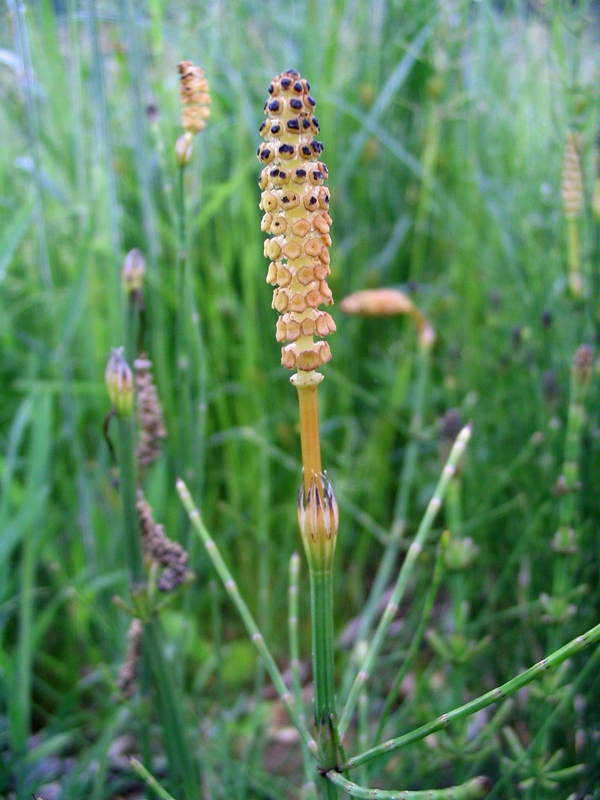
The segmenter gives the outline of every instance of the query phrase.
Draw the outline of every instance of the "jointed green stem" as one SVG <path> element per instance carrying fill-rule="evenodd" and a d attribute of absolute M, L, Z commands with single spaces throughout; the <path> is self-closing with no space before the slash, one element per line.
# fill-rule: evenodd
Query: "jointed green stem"
<path fill-rule="evenodd" d="M 420 740 L 458 720 L 513 694 L 521 688 L 536 679 L 546 671 L 560 664 L 580 651 L 600 640 L 600 624 L 598 624 L 511 680 L 471 701 L 406 734 L 388 741 L 357 756 L 350 758 L 339 769 L 343 771 L 349 770 L 380 756 L 392 752 L 416 741 Z"/>
<path fill-rule="evenodd" d="M 185 299 L 185 267 L 187 259 L 187 222 L 185 200 L 185 166 L 180 166 L 177 172 L 176 206 L 177 216 L 177 270 L 176 274 L 178 314 L 177 323 L 177 351 L 176 356 L 178 360 L 181 358 L 184 345 L 184 320 L 186 304 Z M 180 363 L 177 368 L 180 369 Z"/>
<path fill-rule="evenodd" d="M 203 522 L 199 511 L 195 506 L 186 485 L 183 480 L 178 479 L 176 485 L 178 493 L 191 521 L 227 591 L 235 605 L 250 636 L 269 673 L 282 702 L 310 752 L 316 755 L 317 751 L 316 742 L 309 732 L 297 708 L 278 668 L 248 608 L 240 594 L 237 585 Z"/>
<path fill-rule="evenodd" d="M 301 693 L 301 685 L 299 669 L 298 610 L 298 586 L 300 563 L 300 559 L 298 553 L 294 552 L 290 560 L 289 610 L 288 625 L 290 648 L 290 664 L 292 677 L 294 700 L 301 716 L 303 716 Z"/>
<path fill-rule="evenodd" d="M 148 648 L 148 640 L 147 637 L 143 641 L 142 657 L 138 682 L 140 699 L 139 722 L 140 751 L 143 762 L 151 767 L 152 761 L 151 725 L 152 709 L 151 702 L 152 682 L 152 678 Z"/>
<path fill-rule="evenodd" d="M 143 346 L 143 337 L 142 314 L 139 303 L 139 297 L 137 293 L 133 292 L 127 292 L 125 300 L 126 305 L 124 322 L 125 330 L 125 342 L 124 353 L 125 359 L 132 368 L 135 361 L 139 356 Z"/>
<path fill-rule="evenodd" d="M 305 722 L 304 708 L 302 698 L 302 690 L 300 676 L 299 642 L 298 631 L 298 587 L 300 564 L 299 554 L 295 551 L 290 560 L 289 610 L 288 623 L 290 650 L 290 663 L 294 701 L 301 721 Z M 306 782 L 303 788 L 304 793 L 311 792 L 313 797 L 316 790 L 314 784 L 315 765 L 309 753 L 304 740 L 301 740 L 304 767 Z"/>
<path fill-rule="evenodd" d="M 577 513 L 577 499 L 579 475 L 579 464 L 581 448 L 581 433 L 585 416 L 585 408 L 584 403 L 585 393 L 574 384 L 576 380 L 572 379 L 571 394 L 571 400 L 569 405 L 565 445 L 564 463 L 562 473 L 564 481 L 564 490 L 561 495 L 559 507 L 559 525 L 567 528 L 575 526 Z M 559 587 L 563 592 L 571 587 Z"/>
<path fill-rule="evenodd" d="M 461 785 L 437 790 L 419 790 L 415 791 L 370 789 L 359 785 L 346 779 L 338 772 L 333 770 L 327 773 L 327 778 L 353 797 L 359 798 L 363 800 L 475 800 L 486 796 L 489 786 L 489 780 L 482 776 L 474 778 Z"/>
<path fill-rule="evenodd" d="M 333 657 L 333 622 L 332 607 L 333 601 L 331 570 L 318 571 L 310 569 L 311 589 L 311 607 L 314 681 L 315 685 L 315 719 L 318 731 L 322 726 L 329 729 L 331 716 L 335 714 L 335 699 Z"/>
<path fill-rule="evenodd" d="M 143 565 L 139 525 L 136 507 L 137 501 L 137 468 L 135 459 L 136 437 L 136 427 L 134 415 L 128 416 L 118 416 L 118 435 L 117 440 L 119 472 L 119 482 L 124 523 L 124 539 L 131 591 L 134 598 L 145 585 L 145 573 Z"/>
<path fill-rule="evenodd" d="M 162 800 L 175 800 L 150 772 L 135 758 L 131 758 L 129 763 L 132 768 L 158 796 Z"/>
<path fill-rule="evenodd" d="M 581 452 L 581 433 L 585 418 L 585 399 L 589 378 L 581 374 L 582 365 L 577 364 L 588 347 L 582 346 L 575 355 L 572 366 L 570 394 L 565 443 L 564 462 L 559 484 L 561 491 L 558 510 L 558 528 L 553 541 L 553 549 L 557 552 L 554 561 L 552 592 L 552 605 L 556 604 L 556 621 L 560 621 L 563 612 L 567 617 L 569 613 L 568 601 L 574 588 L 574 569 L 573 556 L 578 550 L 578 504 L 580 487 L 579 480 L 579 464 Z M 555 625 L 551 630 L 548 640 L 549 646 L 553 648 L 558 644 L 559 626 Z"/>
<path fill-rule="evenodd" d="M 337 765 L 338 751 L 336 736 L 333 727 L 335 716 L 335 701 L 333 647 L 334 643 L 333 628 L 333 598 L 331 569 L 315 570 L 309 560 L 311 593 L 311 616 L 312 630 L 314 695 L 316 735 L 320 767 L 327 770 Z M 337 799 L 337 791 L 328 781 L 322 781 L 321 787 L 327 798 Z"/>
<path fill-rule="evenodd" d="M 578 218 L 569 218 L 567 221 L 567 239 L 568 259 L 569 281 L 569 287 L 574 295 L 578 297 L 582 294 L 582 283 L 579 236 Z"/>
<path fill-rule="evenodd" d="M 398 606 L 402 598 L 415 562 L 421 550 L 440 507 L 447 487 L 456 470 L 456 466 L 463 454 L 471 434 L 471 426 L 467 425 L 462 429 L 455 442 L 434 493 L 415 537 L 409 548 L 395 585 L 393 592 L 380 621 L 364 661 L 363 666 L 357 675 L 342 714 L 339 725 L 339 734 L 342 741 L 346 732 L 359 695 L 363 687 L 370 677 L 370 673 L 377 658 L 389 626 L 398 610 Z"/>
<path fill-rule="evenodd" d="M 185 166 L 178 167 L 176 200 L 177 212 L 177 249 L 176 288 L 177 302 L 175 351 L 176 375 L 176 383 L 178 391 L 178 423 L 181 452 L 185 454 L 182 466 L 186 478 L 190 463 L 191 423 L 192 415 L 190 391 L 190 376 L 189 349 L 186 335 L 187 329 L 187 313 L 189 306 L 186 290 L 187 234 L 185 199 Z"/>
<path fill-rule="evenodd" d="M 144 627 L 144 637 L 157 695 L 157 709 L 163 732 L 165 747 L 169 763 L 183 789 L 186 800 L 197 800 L 199 793 L 197 770 L 186 735 L 188 728 L 185 721 L 185 712 L 182 695 L 175 684 L 172 667 L 166 661 L 162 647 L 162 635 L 157 618 L 151 618 Z"/>
<path fill-rule="evenodd" d="M 177 220 L 177 265 L 176 276 L 177 308 L 176 331 L 176 382 L 178 390 L 179 450 L 183 455 L 182 472 L 190 481 L 194 492 L 200 491 L 203 481 L 203 465 L 206 404 L 206 371 L 203 340 L 200 322 L 200 314 L 194 298 L 192 276 L 188 257 L 187 238 L 187 215 L 185 199 L 185 182 L 186 166 L 179 166 L 177 176 L 176 206 Z"/>

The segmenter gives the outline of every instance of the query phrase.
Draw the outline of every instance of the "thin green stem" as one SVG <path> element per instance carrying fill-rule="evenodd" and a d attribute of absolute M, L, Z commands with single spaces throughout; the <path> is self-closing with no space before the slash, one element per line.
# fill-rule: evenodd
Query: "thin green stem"
<path fill-rule="evenodd" d="M 176 210 L 177 216 L 177 256 L 176 279 L 177 312 L 176 317 L 176 380 L 180 407 L 178 411 L 179 451 L 182 455 L 181 471 L 192 484 L 193 492 L 199 492 L 203 482 L 203 465 L 206 406 L 206 369 L 204 344 L 200 322 L 200 313 L 194 298 L 194 289 L 188 256 L 187 229 L 187 214 L 185 198 L 185 186 L 186 166 L 181 164 L 177 171 Z"/>
<path fill-rule="evenodd" d="M 24 72 L 23 81 L 28 142 L 33 164 L 33 175 L 36 194 L 36 208 L 40 274 L 43 287 L 47 291 L 52 292 L 54 282 L 50 262 L 44 201 L 43 181 L 40 156 L 41 144 L 39 116 L 34 91 L 35 81 L 30 44 L 25 17 L 26 5 L 18 0 L 8 0 L 8 7 L 15 24 L 16 39 L 15 48 L 20 57 Z"/>
<path fill-rule="evenodd" d="M 114 169 L 113 149 L 109 122 L 107 96 L 104 71 L 97 20 L 96 5 L 95 0 L 85 0 L 85 9 L 87 20 L 91 58 L 90 83 L 94 102 L 90 105 L 94 117 L 94 148 L 92 166 L 92 197 L 97 201 L 102 195 L 102 187 L 106 187 L 105 210 L 110 236 L 112 255 L 116 258 L 121 249 L 121 233 L 119 221 L 120 208 Z M 109 321 L 114 324 L 114 318 Z M 116 293 L 116 279 L 114 287 Z"/>
<path fill-rule="evenodd" d="M 396 582 L 393 592 L 380 621 L 360 671 L 357 675 L 349 695 L 339 723 L 339 736 L 343 739 L 362 688 L 370 678 L 371 671 L 378 656 L 389 626 L 397 612 L 399 604 L 404 594 L 411 573 L 417 558 L 421 552 L 434 520 L 441 506 L 444 495 L 449 483 L 456 471 L 456 467 L 464 452 L 471 434 L 471 427 L 469 423 L 458 435 L 418 530 L 409 548 Z"/>
<path fill-rule="evenodd" d="M 144 95 L 148 95 L 147 67 L 139 32 L 143 29 L 140 9 L 136 0 L 124 0 L 124 24 L 127 41 L 126 53 L 129 70 L 129 84 L 131 93 L 132 121 L 135 145 L 133 149 L 135 167 L 140 190 L 140 200 L 143 222 L 148 244 L 150 260 L 153 265 L 160 249 L 157 225 L 157 218 L 152 189 L 152 170 L 150 166 L 150 154 L 148 144 L 147 115 L 143 100 Z"/>
<path fill-rule="evenodd" d="M 315 725 L 320 767 L 327 770 L 337 766 L 338 752 L 336 736 L 333 726 L 335 718 L 335 712 L 333 611 L 332 573 L 330 568 L 316 570 L 309 559 L 311 598 L 311 608 Z M 321 778 L 320 787 L 327 798 L 337 798 L 337 792 L 331 784 Z"/>
<path fill-rule="evenodd" d="M 476 777 L 461 785 L 435 790 L 419 790 L 415 791 L 371 789 L 359 785 L 346 779 L 338 772 L 332 770 L 327 773 L 328 779 L 351 796 L 364 800 L 474 800 L 485 797 L 489 788 L 489 779 L 483 776 Z"/>
<path fill-rule="evenodd" d="M 190 479 L 191 460 L 189 451 L 191 440 L 191 419 L 192 415 L 190 391 L 190 369 L 189 356 L 186 338 L 186 320 L 188 306 L 186 291 L 187 231 L 187 220 L 185 202 L 185 166 L 179 166 L 177 172 L 176 206 L 177 214 L 177 252 L 176 275 L 176 293 L 177 299 L 175 348 L 176 382 L 178 393 L 178 427 L 180 450 L 184 462 L 179 466 L 186 479 Z"/>
<path fill-rule="evenodd" d="M 176 485 L 178 493 L 192 523 L 229 595 L 237 609 L 251 639 L 263 661 L 283 704 L 311 753 L 316 756 L 317 750 L 316 742 L 306 727 L 278 668 L 272 655 L 265 644 L 263 637 L 239 591 L 237 585 L 223 559 L 216 545 L 205 526 L 199 511 L 195 506 L 188 489 L 183 480 L 178 479 Z"/>
<path fill-rule="evenodd" d="M 140 750 L 144 763 L 152 767 L 151 717 L 151 695 L 152 687 L 150 665 L 148 654 L 148 642 L 145 636 L 143 636 L 142 643 L 142 658 L 140 666 L 139 683 L 140 706 L 139 721 Z"/>
<path fill-rule="evenodd" d="M 590 375 L 585 372 L 591 372 L 591 351 L 585 346 L 581 346 L 574 356 L 571 373 L 570 400 L 568 411 L 563 468 L 557 486 L 560 492 L 558 511 L 558 529 L 554 536 L 552 546 L 555 552 L 552 592 L 552 606 L 556 605 L 555 622 L 560 622 L 563 615 L 568 617 L 570 596 L 574 588 L 574 570 L 573 557 L 577 552 L 579 543 L 578 518 L 578 504 L 580 488 L 579 477 L 579 463 L 581 455 L 581 434 L 585 417 L 585 407 L 584 403 Z M 556 625 L 548 640 L 550 646 L 555 648 L 559 631 Z M 590 362 L 587 367 L 579 363 L 582 358 L 586 360 L 589 355 Z"/>
<path fill-rule="evenodd" d="M 150 665 L 153 673 L 157 696 L 157 711 L 161 724 L 168 761 L 174 773 L 174 783 L 183 789 L 186 800 L 196 800 L 199 796 L 199 786 L 197 769 L 186 734 L 187 728 L 182 694 L 175 683 L 172 666 L 168 664 L 163 652 L 162 641 L 163 637 L 158 620 L 154 617 L 146 623 L 144 633 Z"/>
<path fill-rule="evenodd" d="M 83 125 L 83 96 L 81 76 L 82 74 L 80 52 L 79 29 L 79 24 L 77 16 L 77 0 L 67 0 L 69 48 L 68 53 L 69 87 L 69 98 L 73 108 L 73 139 L 75 170 L 77 193 L 77 213 L 82 226 L 88 216 L 88 196 Z"/>
<path fill-rule="evenodd" d="M 418 281 L 423 279 L 427 243 L 429 239 L 427 227 L 431 209 L 435 177 L 435 170 L 440 141 L 442 116 L 442 111 L 439 103 L 432 99 L 428 114 L 425 132 L 425 141 L 422 160 L 422 172 L 418 203 L 415 215 L 414 232 L 410 261 L 410 275 L 413 280 Z M 441 81 L 443 76 L 438 73 Z"/>
<path fill-rule="evenodd" d="M 221 606 L 220 587 L 217 580 L 211 579 L 209 583 L 209 588 L 211 600 L 213 643 L 215 651 L 216 701 L 220 708 L 226 708 L 223 675 L 223 622 Z M 217 730 L 216 736 L 221 751 L 227 759 L 229 749 L 224 721 L 220 718 L 216 726 Z"/>
<path fill-rule="evenodd" d="M 163 800 L 174 800 L 174 799 L 152 774 L 135 758 L 130 758 L 129 764 L 139 777 Z"/>
<path fill-rule="evenodd" d="M 583 286 L 582 281 L 580 251 L 578 218 L 571 217 L 567 219 L 567 238 L 568 260 L 568 273 L 569 287 L 572 293 L 576 297 L 582 296 Z"/>
<path fill-rule="evenodd" d="M 459 639 L 464 639 L 466 621 L 468 610 L 466 597 L 465 571 L 463 567 L 454 570 L 449 579 L 451 595 L 453 626 L 452 636 Z M 445 501 L 445 512 L 446 524 L 456 542 L 460 541 L 462 530 L 461 487 L 460 474 L 456 474 L 450 482 Z M 461 660 L 454 658 L 451 670 L 451 681 L 453 686 L 454 704 L 458 705 L 464 698 L 463 692 L 465 683 Z"/>
<path fill-rule="evenodd" d="M 184 329 L 183 320 L 183 310 L 186 306 L 184 294 L 185 265 L 187 260 L 187 219 L 185 199 L 185 176 L 186 172 L 185 165 L 178 166 L 177 173 L 176 206 L 177 218 L 177 270 L 176 279 L 177 283 L 178 317 L 178 333 L 179 339 L 177 343 L 178 349 L 177 356 L 179 357 L 183 342 Z"/>
<path fill-rule="evenodd" d="M 31 732 L 33 669 L 35 654 L 35 609 L 36 577 L 43 527 L 42 522 L 45 518 L 47 501 L 41 499 L 40 488 L 46 483 L 51 468 L 50 433 L 53 423 L 53 404 L 48 394 L 34 398 L 27 479 L 24 497 L 26 504 L 34 498 L 37 515 L 32 517 L 30 529 L 25 532 L 19 578 L 18 613 L 18 640 L 16 653 L 14 690 L 16 702 L 9 702 L 8 707 L 12 742 L 17 760 L 17 796 L 23 800 L 30 792 L 26 760 L 29 736 Z"/>
<path fill-rule="evenodd" d="M 143 563 L 137 511 L 137 469 L 135 457 L 136 441 L 136 427 L 134 415 L 119 415 L 117 419 L 118 425 L 117 450 L 119 469 L 119 484 L 124 525 L 124 541 L 131 593 L 134 599 L 145 586 L 145 574 Z"/>
<path fill-rule="evenodd" d="M 311 613 L 312 625 L 313 665 L 315 689 L 315 719 L 317 731 L 330 729 L 331 725 L 330 720 L 335 711 L 334 667 L 333 660 L 333 599 L 331 570 L 310 570 L 311 588 Z M 324 737 L 329 742 L 329 735 Z"/>
<path fill-rule="evenodd" d="M 290 654 L 290 667 L 292 678 L 292 685 L 294 701 L 300 719 L 305 724 L 305 717 L 300 674 L 299 640 L 298 629 L 298 589 L 300 565 L 300 555 L 294 551 L 290 560 L 289 575 L 290 579 L 288 597 L 289 608 L 288 623 Z M 310 786 L 314 786 L 314 776 L 315 766 L 303 739 L 301 739 L 303 762 L 306 781 L 305 790 Z"/>
<path fill-rule="evenodd" d="M 550 669 L 562 663 L 579 652 L 600 640 L 600 624 L 598 624 L 514 678 L 473 700 L 402 736 L 389 740 L 370 750 L 349 759 L 340 767 L 341 771 L 352 769 L 368 761 L 406 746 L 450 725 L 450 724 L 517 692 L 522 687 L 533 681 Z"/>
<path fill-rule="evenodd" d="M 368 748 L 370 743 L 369 730 L 370 726 L 369 713 L 369 700 L 366 690 L 363 690 L 359 697 L 357 706 L 358 726 L 358 746 L 361 751 Z M 361 783 L 368 783 L 368 769 L 367 765 L 363 765 L 359 770 L 358 779 Z M 376 737 L 375 741 L 379 740 Z"/>
<path fill-rule="evenodd" d="M 126 305 L 125 316 L 125 344 L 124 353 L 126 361 L 133 366 L 135 361 L 139 355 L 139 346 L 141 322 L 137 293 L 131 292 L 126 292 L 126 297 L 125 301 Z"/>

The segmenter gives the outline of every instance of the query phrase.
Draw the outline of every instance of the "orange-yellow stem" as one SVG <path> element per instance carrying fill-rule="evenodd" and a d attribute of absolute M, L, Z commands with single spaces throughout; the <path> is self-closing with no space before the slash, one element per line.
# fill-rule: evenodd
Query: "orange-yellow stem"
<path fill-rule="evenodd" d="M 305 492 L 307 492 L 314 474 L 320 484 L 319 477 L 322 471 L 321 461 L 318 404 L 318 383 L 304 385 L 296 383 L 299 399 L 299 412 L 301 439 L 302 460 L 304 472 L 303 477 Z"/>

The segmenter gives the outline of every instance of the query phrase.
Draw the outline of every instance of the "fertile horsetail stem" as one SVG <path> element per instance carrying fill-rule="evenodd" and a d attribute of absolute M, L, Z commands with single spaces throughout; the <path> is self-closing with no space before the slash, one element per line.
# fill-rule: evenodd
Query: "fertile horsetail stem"
<path fill-rule="evenodd" d="M 270 262 L 266 281 L 275 287 L 272 305 L 280 314 L 276 327 L 276 341 L 283 343 L 281 364 L 297 372 L 291 380 L 298 390 L 303 474 L 298 500 L 298 519 L 309 566 L 311 593 L 315 728 L 321 775 L 338 763 L 337 739 L 332 721 L 335 717 L 332 565 L 338 526 L 338 507 L 330 484 L 322 470 L 318 410 L 318 386 L 323 377 L 316 369 L 331 359 L 330 347 L 322 338 L 336 330 L 331 315 L 319 307 L 332 305 L 333 297 L 326 279 L 330 273 L 330 238 L 329 191 L 324 184 L 329 172 L 320 158 L 323 146 L 315 137 L 320 130 L 314 113 L 315 102 L 309 93 L 310 86 L 295 70 L 288 70 L 273 79 L 264 108 L 267 118 L 259 130 L 265 141 L 258 149 L 258 158 L 264 165 L 258 182 L 262 192 L 260 206 L 264 213 L 260 228 L 268 234 L 263 252 Z M 319 784 L 324 796 L 333 800 L 338 790 L 323 777 Z"/>
<path fill-rule="evenodd" d="M 583 281 L 581 273 L 581 265 L 578 221 L 583 209 L 583 181 L 581 163 L 577 146 L 578 142 L 575 132 L 569 131 L 567 135 L 563 160 L 563 164 L 561 188 L 562 203 L 567 225 L 568 271 L 568 284 L 573 295 L 577 297 L 581 296 L 583 292 Z"/>
<path fill-rule="evenodd" d="M 180 167 L 185 167 L 191 159 L 193 152 L 193 141 L 195 135 L 203 130 L 210 115 L 210 106 L 211 100 L 208 83 L 205 78 L 203 70 L 189 61 L 184 61 L 179 64 L 180 82 L 180 96 L 182 108 L 182 126 L 185 132 L 177 141 L 175 150 L 177 162 Z"/>
<path fill-rule="evenodd" d="M 563 159 L 563 164 L 561 188 L 561 194 L 565 218 L 576 218 L 581 215 L 583 208 L 583 183 L 580 157 L 578 152 L 576 135 L 571 130 L 567 134 Z"/>
<path fill-rule="evenodd" d="M 322 475 L 318 419 L 317 387 L 323 376 L 315 370 L 332 359 L 329 344 L 321 339 L 336 330 L 332 315 L 318 307 L 333 305 L 333 297 L 326 279 L 330 273 L 331 218 L 329 214 L 330 193 L 324 183 L 328 175 L 327 167 L 319 159 L 324 146 L 315 137 L 321 128 L 314 114 L 316 103 L 309 93 L 309 83 L 293 70 L 288 70 L 272 80 L 264 110 L 267 118 L 259 130 L 265 141 L 258 149 L 258 158 L 264 165 L 258 184 L 262 190 L 260 206 L 264 213 L 260 228 L 270 236 L 265 240 L 264 253 L 270 262 L 266 281 L 275 287 L 272 305 L 280 314 L 276 327 L 276 339 L 283 344 L 281 364 L 289 369 L 299 370 L 292 380 L 299 392 L 301 437 L 302 445 L 304 504 L 309 508 L 311 485 L 315 484 L 313 496 L 318 498 L 321 507 L 328 502 L 327 493 L 333 495 L 329 486 L 326 493 Z"/>

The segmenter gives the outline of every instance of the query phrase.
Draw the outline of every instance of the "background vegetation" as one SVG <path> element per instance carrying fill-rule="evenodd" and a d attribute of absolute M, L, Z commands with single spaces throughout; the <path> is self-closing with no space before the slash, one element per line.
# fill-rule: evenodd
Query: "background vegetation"
<path fill-rule="evenodd" d="M 579 543 L 570 587 L 577 612 L 550 626 L 539 595 L 552 592 L 559 499 L 553 492 L 563 464 L 571 362 L 577 345 L 597 340 L 600 239 L 592 211 L 598 118 L 598 47 L 594 8 L 583 2 L 506 3 L 420 0 L 170 2 L 8 1 L 0 30 L 0 792 L 3 796 L 101 799 L 140 789 L 123 755 L 137 752 L 137 705 L 117 698 L 116 683 L 130 617 L 111 601 L 127 589 L 118 494 L 102 426 L 109 407 L 103 376 L 109 349 L 124 342 L 120 271 L 126 251 L 136 246 L 146 254 L 149 350 L 170 436 L 163 455 L 148 476 L 147 495 L 158 521 L 188 549 L 197 580 L 162 614 L 172 669 L 182 687 L 203 761 L 205 797 L 296 797 L 301 783 L 297 747 L 236 615 L 192 535 L 173 486 L 182 468 L 209 525 L 283 670 L 288 662 L 286 595 L 290 554 L 299 547 L 295 505 L 299 476 L 297 400 L 279 360 L 261 235 L 256 147 L 270 77 L 292 66 L 311 82 L 331 179 L 333 231 L 331 288 L 337 301 L 358 288 L 402 287 L 433 323 L 437 333 L 405 531 L 414 533 L 439 473 L 439 420 L 453 407 L 474 425 L 459 488 L 460 530 L 479 546 L 478 559 L 459 576 L 465 636 L 476 651 L 455 655 L 456 581 L 444 576 L 426 637 L 384 727 L 392 737 L 502 682 L 598 621 L 599 426 L 597 377 L 591 381 L 581 443 L 576 525 Z M 323 457 L 341 506 L 336 585 L 339 686 L 353 657 L 353 636 L 394 516 L 397 483 L 409 442 L 417 358 L 416 333 L 406 319 L 367 320 L 343 316 L 333 308 L 338 328 L 321 393 Z M 363 782 L 396 787 L 444 786 L 483 771 L 495 780 L 489 797 L 600 797 L 598 656 L 589 652 L 517 697 L 481 741 L 476 735 L 491 717 L 485 713 L 371 767 Z M 200 446 L 190 459 L 183 451 L 185 417 L 177 390 L 177 246 L 175 141 L 181 132 L 177 64 L 187 58 L 203 66 L 212 90 L 212 114 L 187 172 L 189 256 L 204 345 L 198 387 Z M 361 744 L 374 740 L 385 693 L 393 681 L 416 626 L 445 519 L 442 515 L 415 572 L 386 654 L 362 709 Z M 584 210 L 578 222 L 585 293 L 573 298 L 567 284 L 567 230 L 561 202 L 561 174 L 567 130 L 577 132 L 584 177 Z M 310 645 L 305 569 L 300 582 L 301 649 L 308 670 Z M 545 765 L 558 748 L 565 750 L 558 767 L 576 766 L 551 789 Z M 155 772 L 161 774 L 161 740 L 157 732 Z"/>

